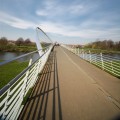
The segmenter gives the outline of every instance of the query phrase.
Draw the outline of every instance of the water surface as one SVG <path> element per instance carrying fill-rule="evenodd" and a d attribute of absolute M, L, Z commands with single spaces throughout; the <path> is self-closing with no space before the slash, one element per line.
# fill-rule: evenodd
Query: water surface
<path fill-rule="evenodd" d="M 0 60 L 3 60 L 4 61 L 12 59 L 21 55 L 26 54 L 25 52 L 0 52 Z M 28 61 L 32 56 L 33 61 L 35 61 L 39 56 L 39 54 L 38 53 L 34 53 L 34 54 L 23 57 L 19 59 L 18 60 L 18 61 L 23 62 L 24 61 Z"/>

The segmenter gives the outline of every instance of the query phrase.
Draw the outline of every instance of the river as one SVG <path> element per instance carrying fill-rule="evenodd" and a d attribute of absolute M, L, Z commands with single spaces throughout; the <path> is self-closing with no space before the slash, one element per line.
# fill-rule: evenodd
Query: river
<path fill-rule="evenodd" d="M 11 59 L 19 56 L 25 54 L 25 52 L 0 52 L 0 60 L 5 60 L 3 61 L 8 60 L 10 60 Z M 24 57 L 20 59 L 17 60 L 20 61 L 23 62 L 21 61 L 26 61 L 30 59 L 31 56 L 30 55 L 25 57 Z M 120 54 L 109 54 L 109 56 L 112 56 L 110 57 L 115 58 L 120 59 Z M 33 61 L 35 61 L 39 56 L 39 54 L 38 53 L 34 53 L 32 56 Z"/>
<path fill-rule="evenodd" d="M 26 54 L 25 52 L 0 52 L 0 60 L 3 60 L 4 61 L 12 59 L 21 55 Z M 31 56 L 29 54 L 28 56 L 20 58 L 20 59 L 17 60 L 21 62 L 29 60 Z M 39 56 L 39 54 L 38 53 L 34 53 L 32 56 L 33 61 L 35 61 Z"/>

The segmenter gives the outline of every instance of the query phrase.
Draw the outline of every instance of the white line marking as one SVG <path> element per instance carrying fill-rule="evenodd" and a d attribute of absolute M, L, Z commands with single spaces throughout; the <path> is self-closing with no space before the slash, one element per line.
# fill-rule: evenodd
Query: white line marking
<path fill-rule="evenodd" d="M 96 84 L 96 81 L 92 79 L 89 75 L 80 68 L 79 65 L 76 64 L 65 52 L 62 48 L 61 49 L 65 55 L 66 55 L 70 62 L 76 66 L 82 73 L 90 79 L 93 84 Z"/>
<path fill-rule="evenodd" d="M 63 52 L 71 63 L 77 67 L 83 74 L 91 80 L 92 84 L 94 84 L 97 89 L 99 89 L 99 91 L 101 91 L 105 97 L 106 98 L 107 96 L 107 100 L 111 102 L 116 106 L 117 106 L 120 111 L 120 103 L 112 96 L 101 87 L 98 83 L 85 72 L 79 67 L 80 66 L 76 64 L 68 55 L 64 50 L 60 47 Z M 109 98 L 110 98 L 110 99 L 109 100 Z"/>

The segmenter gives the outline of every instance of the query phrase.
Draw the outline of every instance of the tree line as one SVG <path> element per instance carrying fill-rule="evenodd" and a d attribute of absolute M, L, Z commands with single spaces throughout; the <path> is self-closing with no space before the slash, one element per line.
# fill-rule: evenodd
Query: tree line
<path fill-rule="evenodd" d="M 90 43 L 84 46 L 86 48 L 100 49 L 107 50 L 116 50 L 120 51 L 120 41 L 115 42 L 112 40 L 102 40 L 104 41 L 97 40 L 97 41 Z"/>
<path fill-rule="evenodd" d="M 1 37 L 0 40 L 0 47 L 1 45 L 5 46 L 9 45 L 14 46 L 14 45 L 19 46 L 35 46 L 35 43 L 34 42 L 30 42 L 32 41 L 28 38 L 24 40 L 22 37 L 21 37 L 14 41 L 15 40 L 9 40 L 5 37 Z"/>
<path fill-rule="evenodd" d="M 16 40 L 9 40 L 5 37 L 1 37 L 0 40 L 0 51 L 11 52 L 28 52 L 33 51 L 37 49 L 36 46 L 37 45 L 28 38 L 24 40 L 22 37 L 21 37 Z"/>

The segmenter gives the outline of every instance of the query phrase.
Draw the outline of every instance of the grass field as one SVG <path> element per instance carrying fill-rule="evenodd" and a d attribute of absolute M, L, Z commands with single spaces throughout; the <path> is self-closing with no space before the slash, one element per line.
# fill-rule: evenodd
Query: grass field
<path fill-rule="evenodd" d="M 120 54 L 120 51 L 116 51 L 108 50 L 96 49 L 88 48 L 84 48 L 82 49 L 89 52 L 90 49 L 91 53 L 98 53 L 111 54 Z M 80 50 L 82 50 L 81 48 Z"/>
<path fill-rule="evenodd" d="M 103 63 L 104 65 L 104 70 L 109 73 L 112 74 L 112 75 L 118 77 L 116 78 L 120 78 L 120 61 L 112 61 L 112 65 L 111 66 L 111 61 L 104 61 Z M 91 61 L 93 62 L 91 63 L 98 67 L 102 69 L 103 69 L 102 67 L 102 63 L 98 61 L 96 62 Z"/>
<path fill-rule="evenodd" d="M 29 52 L 37 50 L 37 47 L 35 46 L 1 46 L 0 44 L 0 51 L 9 52 Z"/>
<path fill-rule="evenodd" d="M 3 87 L 11 80 L 17 75 L 25 69 L 28 65 L 28 61 L 24 62 L 21 62 L 15 61 L 13 62 L 12 62 L 2 66 L 0 66 L 0 89 Z"/>

